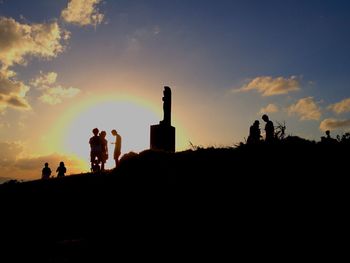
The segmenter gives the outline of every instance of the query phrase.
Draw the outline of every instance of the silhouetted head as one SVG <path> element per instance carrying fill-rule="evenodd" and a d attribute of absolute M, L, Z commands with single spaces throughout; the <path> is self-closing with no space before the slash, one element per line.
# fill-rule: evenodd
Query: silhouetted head
<path fill-rule="evenodd" d="M 327 136 L 330 136 L 330 130 L 328 130 L 325 132 Z"/>
<path fill-rule="evenodd" d="M 115 136 L 117 135 L 117 132 L 114 128 L 111 132 L 112 135 Z"/>
<path fill-rule="evenodd" d="M 64 166 L 64 162 L 60 162 L 60 166 Z"/>
<path fill-rule="evenodd" d="M 98 135 L 99 129 L 98 128 L 94 128 L 92 131 L 94 135 Z"/>
<path fill-rule="evenodd" d="M 45 166 L 46 167 L 48 167 L 48 163 L 46 161 Z"/>
<path fill-rule="evenodd" d="M 100 134 L 101 137 L 105 138 L 106 136 L 106 131 L 101 131 Z"/>
<path fill-rule="evenodd" d="M 265 122 L 269 121 L 269 118 L 265 113 L 262 117 L 262 118 Z"/>
<path fill-rule="evenodd" d="M 257 120 L 255 120 L 253 125 L 255 126 L 259 126 L 260 122 Z"/>

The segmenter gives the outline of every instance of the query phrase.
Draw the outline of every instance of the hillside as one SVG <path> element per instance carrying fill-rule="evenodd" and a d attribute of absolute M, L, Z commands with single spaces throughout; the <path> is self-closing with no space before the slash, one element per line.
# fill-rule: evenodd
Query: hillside
<path fill-rule="evenodd" d="M 229 255 L 228 238 L 244 251 L 267 235 L 275 237 L 274 249 L 290 249 L 280 244 L 290 241 L 291 237 L 302 235 L 306 229 L 313 239 L 320 236 L 319 229 L 330 216 L 342 218 L 344 201 L 349 200 L 348 187 L 350 182 L 347 175 L 349 144 L 327 145 L 293 138 L 271 145 L 242 145 L 232 148 L 201 148 L 175 153 L 156 152 L 148 150 L 137 154 L 131 153 L 124 155 L 119 168 L 102 174 L 84 174 L 55 179 L 0 185 L 0 199 L 2 203 L 2 224 L 6 231 L 0 236 L 8 252 L 13 249 L 27 252 L 10 254 L 14 258 L 32 259 L 38 262 L 83 262 L 88 259 L 115 258 L 125 254 L 132 258 L 142 255 L 146 258 L 162 258 L 163 252 L 181 260 L 187 251 L 191 257 L 213 257 L 217 259 Z M 254 249 L 264 250 L 263 244 Z"/>

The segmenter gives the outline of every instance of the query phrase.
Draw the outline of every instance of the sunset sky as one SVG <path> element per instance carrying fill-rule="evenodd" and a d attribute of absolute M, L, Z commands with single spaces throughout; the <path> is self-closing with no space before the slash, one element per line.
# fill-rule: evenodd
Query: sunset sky
<path fill-rule="evenodd" d="M 162 118 L 162 104 L 163 86 L 171 86 L 173 98 L 172 123 L 176 128 L 176 151 L 188 149 L 191 145 L 225 147 L 244 141 L 254 120 L 259 119 L 262 131 L 265 125 L 260 116 L 266 112 L 274 123 L 286 121 L 286 133 L 318 141 L 328 128 L 333 136 L 349 131 L 350 125 L 350 1 L 344 0 L 263 0 L 83 0 L 0 0 L 0 175 L 2 182 L 10 177 L 21 179 L 40 178 L 43 165 L 47 161 L 54 172 L 60 161 L 65 161 L 69 174 L 89 171 L 89 138 L 94 127 L 107 131 L 110 153 L 107 167 L 113 167 L 113 150 L 111 130 L 116 129 L 123 138 L 122 153 L 132 151 L 139 152 L 149 147 L 149 126 L 158 123 Z"/>

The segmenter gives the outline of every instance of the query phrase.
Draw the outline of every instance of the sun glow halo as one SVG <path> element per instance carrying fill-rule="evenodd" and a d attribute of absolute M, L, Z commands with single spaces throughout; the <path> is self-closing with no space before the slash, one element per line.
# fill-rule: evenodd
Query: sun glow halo
<path fill-rule="evenodd" d="M 63 137 L 63 148 L 67 153 L 72 154 L 88 162 L 89 160 L 90 147 L 88 141 L 92 135 L 92 129 L 96 127 L 101 131 L 104 130 L 108 133 L 106 138 L 108 142 L 109 158 L 106 165 L 107 168 L 112 168 L 114 163 L 113 156 L 114 145 L 112 143 L 116 139 L 111 135 L 111 130 L 116 129 L 122 138 L 122 154 L 132 151 L 137 152 L 147 149 L 149 149 L 150 125 L 158 123 L 160 116 L 154 110 L 139 103 L 122 100 L 110 100 L 106 101 L 101 101 L 84 109 L 68 122 L 66 131 Z"/>

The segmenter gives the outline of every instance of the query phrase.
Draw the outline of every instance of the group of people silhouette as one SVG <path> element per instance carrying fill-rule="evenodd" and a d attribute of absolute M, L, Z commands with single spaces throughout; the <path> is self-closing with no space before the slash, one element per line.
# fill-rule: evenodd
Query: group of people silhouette
<path fill-rule="evenodd" d="M 89 142 L 91 150 L 90 153 L 91 171 L 94 172 L 105 171 L 105 164 L 109 157 L 108 150 L 108 142 L 106 139 L 107 132 L 102 130 L 100 133 L 98 128 L 94 128 L 92 131 L 93 135 L 90 139 Z M 121 145 L 122 141 L 121 137 L 114 128 L 111 132 L 112 135 L 116 137 L 115 142 L 111 143 L 115 145 L 113 157 L 115 161 L 115 166 L 117 167 L 119 163 L 119 158 L 121 154 Z M 46 161 L 42 170 L 42 179 L 47 179 L 52 178 L 51 176 L 52 172 L 50 167 Z M 57 178 L 64 177 L 67 170 L 64 163 L 65 162 L 61 162 L 56 170 L 57 174 Z"/>
<path fill-rule="evenodd" d="M 285 126 L 281 126 L 279 131 L 275 133 L 275 128 L 273 123 L 265 113 L 262 117 L 262 118 L 265 122 L 265 141 L 266 143 L 270 143 L 278 139 L 284 138 Z M 247 144 L 254 144 L 259 143 L 263 141 L 263 136 L 261 135 L 260 124 L 259 120 L 255 120 L 253 124 L 250 126 L 248 139 L 247 140 Z M 330 134 L 330 130 L 326 130 L 325 132 L 326 136 L 322 136 L 321 139 L 321 143 L 326 144 L 334 144 L 338 143 L 338 140 L 331 137 Z"/>
<path fill-rule="evenodd" d="M 248 144 L 253 144 L 258 143 L 261 141 L 262 137 L 260 128 L 260 124 L 259 120 L 255 120 L 253 124 L 250 126 L 249 135 L 247 141 Z M 262 119 L 266 122 L 265 127 L 265 142 L 271 142 L 274 140 L 275 136 L 275 131 L 273 122 L 272 122 L 266 114 L 262 115 Z"/>
<path fill-rule="evenodd" d="M 51 172 L 52 174 L 51 168 L 50 168 L 48 163 L 47 162 L 44 164 L 44 168 L 42 170 L 42 179 L 47 179 L 51 178 Z M 57 178 L 64 177 L 67 170 L 65 166 L 64 162 L 60 162 L 60 163 L 56 170 L 57 174 Z"/>
<path fill-rule="evenodd" d="M 99 128 L 94 128 L 92 131 L 93 135 L 89 141 L 91 152 L 90 150 L 90 155 L 91 171 L 94 172 L 105 171 L 105 164 L 109 157 L 108 150 L 108 142 L 106 139 L 106 135 L 107 135 L 106 131 L 102 131 L 99 133 Z M 114 128 L 111 132 L 112 135 L 116 137 L 115 142 L 111 143 L 115 145 L 113 157 L 115 161 L 115 166 L 117 167 L 119 163 L 119 158 L 121 154 L 121 137 Z"/>

